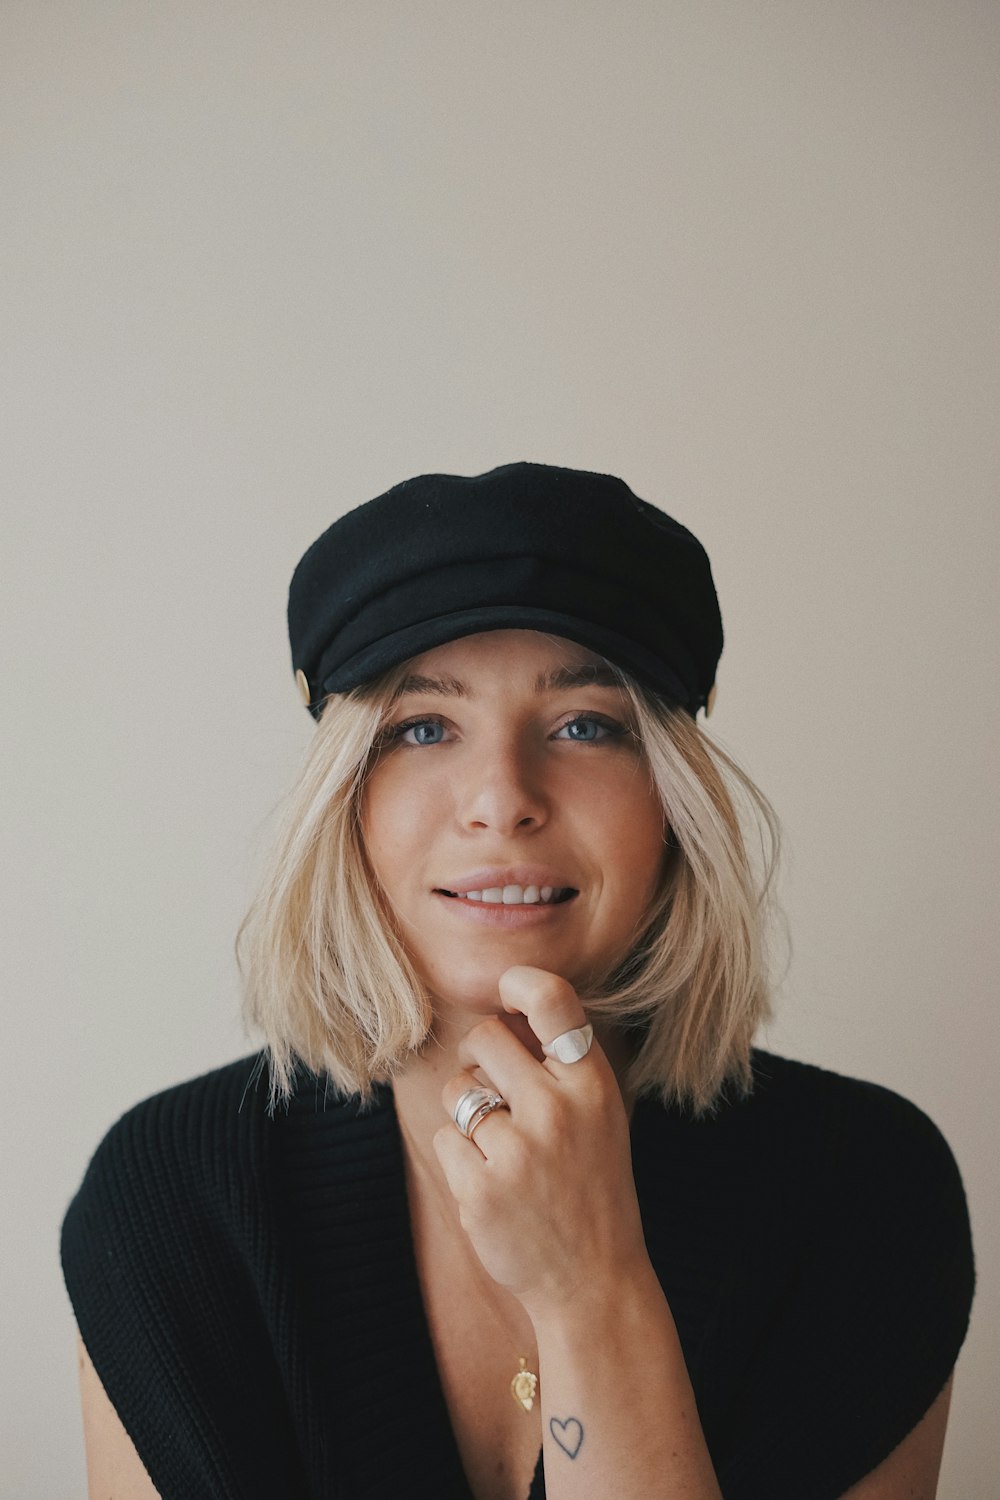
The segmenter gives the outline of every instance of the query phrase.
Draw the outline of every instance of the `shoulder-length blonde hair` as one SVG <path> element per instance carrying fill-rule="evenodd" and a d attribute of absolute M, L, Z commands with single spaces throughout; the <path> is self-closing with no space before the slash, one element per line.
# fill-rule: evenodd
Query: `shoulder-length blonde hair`
<path fill-rule="evenodd" d="M 766 796 L 690 715 L 648 691 L 623 670 L 607 662 L 630 699 L 640 742 L 669 827 L 662 885 L 629 953 L 613 969 L 579 992 L 591 1019 L 610 1019 L 634 1040 L 627 1082 L 640 1094 L 653 1094 L 701 1115 L 713 1112 L 730 1084 L 741 1097 L 753 1087 L 750 1053 L 757 1027 L 772 1015 L 768 931 L 777 910 L 772 891 L 781 847 L 779 821 Z M 431 996 L 407 957 L 390 912 L 365 856 L 359 815 L 365 779 L 409 664 L 402 664 L 362 687 L 327 698 L 301 773 L 283 801 L 283 819 L 258 891 L 240 925 L 235 943 L 246 1020 L 263 1032 L 270 1069 L 269 1111 L 290 1099 L 297 1063 L 328 1077 L 339 1092 L 373 1103 L 372 1083 L 389 1081 L 429 1036 L 433 1020 Z M 749 857 L 737 806 L 742 797 L 760 832 L 760 868 Z"/>

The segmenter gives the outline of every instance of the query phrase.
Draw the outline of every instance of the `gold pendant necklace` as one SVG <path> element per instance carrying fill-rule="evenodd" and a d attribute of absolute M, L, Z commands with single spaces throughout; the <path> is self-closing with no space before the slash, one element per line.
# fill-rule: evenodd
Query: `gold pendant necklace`
<path fill-rule="evenodd" d="M 538 1388 L 538 1378 L 537 1374 L 527 1369 L 527 1359 L 523 1355 L 519 1357 L 519 1369 L 512 1379 L 510 1388 L 514 1401 L 527 1412 L 531 1411 Z"/>

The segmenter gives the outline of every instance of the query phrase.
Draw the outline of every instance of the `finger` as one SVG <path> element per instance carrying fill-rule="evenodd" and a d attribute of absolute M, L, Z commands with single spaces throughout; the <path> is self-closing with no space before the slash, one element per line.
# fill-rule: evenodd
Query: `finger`
<path fill-rule="evenodd" d="M 456 1107 L 462 1095 L 471 1089 L 487 1088 L 497 1093 L 503 1094 L 503 1090 L 490 1083 L 484 1085 L 479 1078 L 475 1076 L 471 1068 L 464 1068 L 448 1079 L 441 1091 L 442 1105 L 454 1124 Z"/>
<path fill-rule="evenodd" d="M 460 1202 L 472 1202 L 480 1184 L 484 1161 L 491 1158 L 485 1147 L 486 1143 L 481 1140 L 482 1127 L 491 1123 L 496 1116 L 506 1116 L 508 1112 L 499 1110 L 491 1113 L 475 1130 L 472 1138 L 464 1137 L 452 1120 L 432 1135 L 432 1144 L 453 1195 Z M 494 1133 L 492 1153 L 496 1154 L 496 1137 Z"/>
<path fill-rule="evenodd" d="M 468 1070 L 463 1070 L 452 1077 L 442 1090 L 442 1102 L 452 1122 L 452 1127 L 459 1139 L 474 1146 L 479 1154 L 488 1160 L 496 1156 L 502 1148 L 505 1130 L 510 1131 L 511 1111 L 505 1094 L 504 1101 L 509 1107 L 500 1106 L 488 1111 L 473 1128 L 472 1136 L 464 1137 L 455 1120 L 455 1111 L 462 1095 L 470 1088 L 479 1088 L 485 1085 Z M 494 1092 L 503 1093 L 498 1087 Z M 492 1084 L 485 1086 L 493 1088 Z"/>
<path fill-rule="evenodd" d="M 504 971 L 499 980 L 500 996 L 506 1010 L 519 1012 L 526 1017 L 532 1030 L 544 1047 L 566 1032 L 584 1027 L 587 1023 L 586 1013 L 572 985 L 561 976 L 542 969 L 526 966 L 516 966 Z"/>
<path fill-rule="evenodd" d="M 459 1042 L 456 1055 L 466 1072 L 455 1076 L 462 1078 L 477 1068 L 487 1076 L 491 1086 L 501 1093 L 513 1109 L 548 1079 L 542 1064 L 513 1033 L 502 1017 L 494 1016 L 486 1019 L 471 1028 Z M 473 1078 L 467 1087 L 476 1086 L 480 1080 Z M 443 1092 L 446 1108 L 451 1097 Z M 454 1097 L 463 1092 L 460 1087 Z"/>
<path fill-rule="evenodd" d="M 464 1138 L 453 1124 L 442 1126 L 432 1137 L 432 1145 L 453 1196 L 459 1204 L 471 1200 L 476 1188 L 476 1174 L 482 1171 L 483 1154 L 473 1141 Z"/>

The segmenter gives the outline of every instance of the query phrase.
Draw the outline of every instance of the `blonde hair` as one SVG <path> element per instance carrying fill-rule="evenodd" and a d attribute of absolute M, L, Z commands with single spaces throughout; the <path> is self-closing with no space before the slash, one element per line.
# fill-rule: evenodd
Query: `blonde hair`
<path fill-rule="evenodd" d="M 686 712 L 657 697 L 609 662 L 631 702 L 637 733 L 670 830 L 661 887 L 626 957 L 579 992 L 591 1020 L 602 1016 L 632 1036 L 634 1047 L 626 1079 L 637 1094 L 653 1094 L 701 1115 L 713 1112 L 731 1084 L 740 1097 L 752 1091 L 751 1049 L 758 1026 L 772 1015 L 768 941 L 780 844 L 779 822 L 770 802 L 733 760 Z M 431 996 L 409 960 L 364 852 L 360 820 L 361 797 L 378 738 L 409 667 L 404 663 L 363 687 L 327 698 L 300 775 L 284 800 L 284 814 L 264 877 L 236 935 L 236 959 L 243 981 L 244 1017 L 263 1033 L 270 1070 L 269 1111 L 290 1099 L 298 1062 L 368 1107 L 374 1100 L 373 1083 L 389 1081 L 427 1039 L 433 1023 Z M 761 869 L 749 858 L 737 807 L 740 797 L 756 821 L 761 836 Z"/>

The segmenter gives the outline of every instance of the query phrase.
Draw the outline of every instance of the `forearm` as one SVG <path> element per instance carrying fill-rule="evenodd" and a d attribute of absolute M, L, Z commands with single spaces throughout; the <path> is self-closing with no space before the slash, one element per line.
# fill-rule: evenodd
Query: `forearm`
<path fill-rule="evenodd" d="M 532 1314 L 538 1343 L 545 1482 L 548 1500 L 664 1500 L 722 1500 L 704 1437 L 672 1314 L 649 1262 L 615 1285 L 614 1294 L 579 1300 L 568 1310 Z"/>

